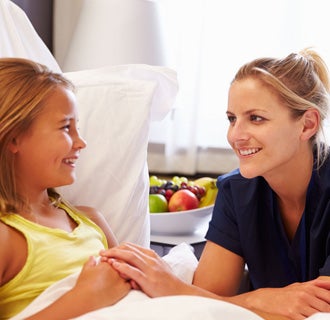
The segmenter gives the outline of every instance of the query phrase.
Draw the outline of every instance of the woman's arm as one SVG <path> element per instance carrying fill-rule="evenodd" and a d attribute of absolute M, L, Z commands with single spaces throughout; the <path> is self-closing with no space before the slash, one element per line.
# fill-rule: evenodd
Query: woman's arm
<path fill-rule="evenodd" d="M 120 277 L 117 272 L 108 263 L 96 263 L 96 259 L 92 257 L 85 263 L 75 286 L 51 305 L 34 315 L 26 319 L 28 320 L 51 319 L 58 320 L 64 320 L 73 318 L 95 310 L 101 308 L 115 304 L 117 302 L 125 296 L 131 290 L 129 283 Z"/>
<path fill-rule="evenodd" d="M 288 286 L 281 288 L 264 288 L 253 291 L 230 298 L 233 303 L 237 304 L 249 309 L 258 310 L 274 314 L 282 315 L 290 319 L 297 320 L 304 319 L 318 312 L 330 312 L 330 277 L 319 277 L 317 279 L 301 283 L 294 283 Z"/>
<path fill-rule="evenodd" d="M 244 274 L 244 263 L 243 258 L 224 248 L 210 241 L 207 241 L 196 270 L 194 276 L 193 284 L 221 296 L 231 296 L 237 294 Z"/>

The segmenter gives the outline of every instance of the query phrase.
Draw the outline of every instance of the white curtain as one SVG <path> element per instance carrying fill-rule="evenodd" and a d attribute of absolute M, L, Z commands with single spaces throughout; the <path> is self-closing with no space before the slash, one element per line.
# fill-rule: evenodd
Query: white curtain
<path fill-rule="evenodd" d="M 226 137 L 227 126 L 226 111 L 228 85 L 240 65 L 252 59 L 263 56 L 283 56 L 306 47 L 313 46 L 321 53 L 330 67 L 329 12 L 326 7 L 326 0 L 236 0 L 228 1 L 210 0 L 158 0 L 161 12 L 163 31 L 165 36 L 167 64 L 178 72 L 180 91 L 175 108 L 170 116 L 160 123 L 154 123 L 151 131 L 149 153 L 149 167 L 152 172 L 179 172 L 192 175 L 197 172 L 225 172 L 237 166 L 237 161 L 230 150 Z"/>

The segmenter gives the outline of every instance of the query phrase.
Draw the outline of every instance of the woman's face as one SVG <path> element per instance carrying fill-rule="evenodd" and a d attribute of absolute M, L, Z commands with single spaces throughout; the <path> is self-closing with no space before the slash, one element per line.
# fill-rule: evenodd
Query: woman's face
<path fill-rule="evenodd" d="M 227 115 L 230 122 L 227 137 L 229 142 L 239 159 L 240 173 L 247 178 L 252 178 L 258 176 L 262 176 L 267 179 L 274 175 L 285 174 L 290 174 L 295 165 L 295 160 L 300 157 L 301 140 L 300 138 L 303 127 L 302 121 L 298 119 L 294 120 L 291 115 L 288 107 L 284 105 L 276 94 L 271 89 L 256 78 L 249 78 L 233 82 L 229 91 Z"/>
<path fill-rule="evenodd" d="M 18 186 L 22 186 L 31 190 L 35 188 L 42 190 L 47 188 L 70 184 L 75 180 L 75 164 L 79 156 L 80 150 L 86 146 L 85 141 L 81 138 L 77 129 L 77 117 L 76 102 L 74 94 L 69 90 L 59 86 L 44 102 L 44 107 L 39 116 L 36 118 L 27 132 L 17 138 L 12 148 L 15 153 L 15 169 L 18 182 Z"/>

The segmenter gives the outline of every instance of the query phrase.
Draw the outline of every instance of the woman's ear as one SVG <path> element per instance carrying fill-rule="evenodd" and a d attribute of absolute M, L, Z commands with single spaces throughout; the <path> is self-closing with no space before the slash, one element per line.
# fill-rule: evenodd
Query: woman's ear
<path fill-rule="evenodd" d="M 307 110 L 306 110 L 303 116 L 303 130 L 301 134 L 301 138 L 304 140 L 308 140 L 312 137 L 318 132 L 320 124 L 320 117 L 319 113 L 316 109 L 312 108 L 311 108 Z"/>

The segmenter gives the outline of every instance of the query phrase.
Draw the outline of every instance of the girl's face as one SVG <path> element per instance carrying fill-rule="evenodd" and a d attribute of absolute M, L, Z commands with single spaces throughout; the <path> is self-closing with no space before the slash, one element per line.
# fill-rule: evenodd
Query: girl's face
<path fill-rule="evenodd" d="M 230 122 L 227 137 L 229 142 L 239 159 L 240 173 L 247 178 L 252 178 L 258 176 L 262 176 L 266 179 L 279 174 L 290 175 L 295 166 L 295 162 L 300 156 L 301 141 L 300 137 L 303 129 L 303 123 L 301 119 L 295 120 L 291 116 L 289 108 L 284 105 L 276 94 L 259 80 L 254 78 L 247 78 L 247 79 L 236 81 L 232 84 L 229 91 L 227 115 Z"/>
<path fill-rule="evenodd" d="M 79 156 L 80 150 L 86 146 L 85 142 L 80 136 L 77 127 L 77 117 L 76 102 L 74 94 L 69 90 L 59 86 L 44 102 L 44 107 L 40 115 L 36 118 L 27 132 L 15 139 L 11 148 L 15 153 L 15 170 L 18 181 L 17 185 L 28 190 L 43 190 L 47 188 L 70 184 L 74 182 L 75 178 L 75 164 Z"/>

